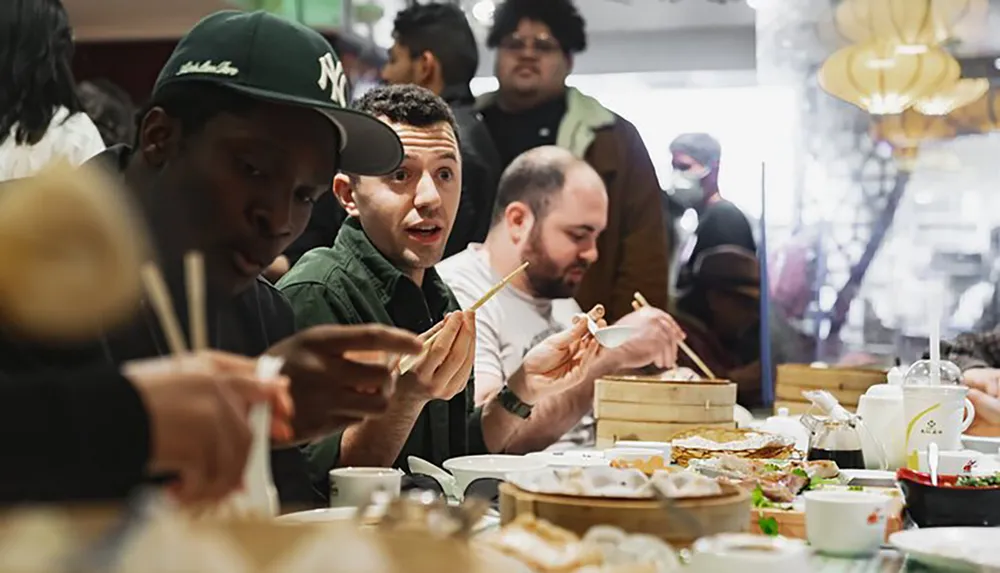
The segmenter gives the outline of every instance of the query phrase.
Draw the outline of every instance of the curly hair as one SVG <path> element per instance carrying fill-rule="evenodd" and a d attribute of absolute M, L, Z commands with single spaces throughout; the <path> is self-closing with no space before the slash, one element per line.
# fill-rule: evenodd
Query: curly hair
<path fill-rule="evenodd" d="M 13 137 L 17 144 L 34 145 L 42 139 L 58 109 L 64 107 L 73 115 L 84 110 L 75 91 L 75 84 L 71 68 L 73 49 L 72 33 L 67 14 L 60 0 L 3 0 L 0 5 L 0 83 L 4 84 L 0 92 L 0 143 L 6 140 L 14 129 Z"/>
<path fill-rule="evenodd" d="M 428 89 L 414 85 L 392 85 L 373 88 L 364 94 L 354 105 L 356 110 L 378 117 L 384 117 L 393 123 L 405 124 L 416 127 L 426 127 L 445 121 L 458 136 L 458 131 L 454 115 L 445 101 Z"/>
<path fill-rule="evenodd" d="M 571 0 L 507 0 L 495 10 L 494 21 L 487 38 L 487 46 L 491 48 L 498 47 L 503 38 L 515 32 L 520 22 L 525 19 L 542 23 L 548 26 L 553 36 L 559 43 L 566 54 L 582 53 L 586 48 L 587 42 L 584 20 Z"/>
<path fill-rule="evenodd" d="M 399 45 L 409 51 L 411 58 L 416 58 L 425 52 L 430 52 L 441 64 L 443 80 L 446 85 L 466 85 L 474 78 L 479 63 L 478 50 L 475 37 L 465 15 L 460 8 L 451 4 L 431 3 L 423 5 L 414 5 L 399 12 L 394 21 L 394 37 Z"/>

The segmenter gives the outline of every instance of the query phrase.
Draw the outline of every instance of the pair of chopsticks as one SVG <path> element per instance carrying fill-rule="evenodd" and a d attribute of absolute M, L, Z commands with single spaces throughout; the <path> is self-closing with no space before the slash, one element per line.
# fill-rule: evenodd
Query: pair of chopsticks
<path fill-rule="evenodd" d="M 715 375 L 698 355 L 682 340 L 677 343 L 681 349 L 698 367 L 706 375 L 712 380 L 717 380 Z M 645 297 L 639 292 L 635 292 L 632 304 L 633 309 L 638 310 L 644 307 L 651 306 Z"/>
<path fill-rule="evenodd" d="M 475 303 L 465 310 L 474 312 L 481 308 L 482 306 L 509 284 L 510 281 L 526 269 L 530 263 L 525 262 L 501 280 L 476 301 Z M 419 360 L 427 351 L 441 332 L 439 331 L 427 339 L 423 344 L 423 348 L 419 354 L 406 356 L 399 362 L 399 371 L 400 375 L 407 373 Z"/>
<path fill-rule="evenodd" d="M 171 354 L 175 356 L 185 354 L 188 349 L 171 297 L 162 273 L 156 263 L 148 262 L 141 267 L 141 279 L 148 298 L 161 325 Z M 207 350 L 208 344 L 204 257 L 199 251 L 190 251 L 184 257 L 185 279 L 188 306 L 191 350 L 196 351 Z"/>

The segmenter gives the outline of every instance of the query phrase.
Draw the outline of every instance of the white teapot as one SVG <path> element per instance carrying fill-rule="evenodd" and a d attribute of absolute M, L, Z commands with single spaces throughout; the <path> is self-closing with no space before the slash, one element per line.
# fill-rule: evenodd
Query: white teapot
<path fill-rule="evenodd" d="M 887 374 L 887 384 L 872 385 L 860 398 L 857 413 L 869 431 L 861 433 L 863 453 L 868 469 L 879 469 L 880 452 L 878 443 L 874 440 L 873 436 L 883 443 L 888 469 L 893 470 L 906 466 L 905 437 L 902 384 L 903 380 L 903 372 L 897 367 L 893 367 Z"/>

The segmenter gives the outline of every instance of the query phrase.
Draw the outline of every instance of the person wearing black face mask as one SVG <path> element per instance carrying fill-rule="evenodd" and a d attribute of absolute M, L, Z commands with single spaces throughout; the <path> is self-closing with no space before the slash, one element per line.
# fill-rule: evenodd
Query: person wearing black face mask
<path fill-rule="evenodd" d="M 677 301 L 674 316 L 678 324 L 687 335 L 686 342 L 718 377 L 730 380 L 738 384 L 738 402 L 747 408 L 761 405 L 760 320 L 760 278 L 758 261 L 752 252 L 740 247 L 729 245 L 709 249 L 701 253 L 692 265 L 691 286 Z M 681 365 L 697 368 L 693 363 L 686 363 L 687 356 L 681 356 L 679 361 Z"/>
<path fill-rule="evenodd" d="M 678 136 L 670 145 L 673 170 L 670 182 L 665 192 L 674 211 L 682 214 L 691 208 L 698 214 L 698 226 L 693 236 L 682 246 L 678 262 L 681 266 L 677 277 L 677 289 L 682 291 L 690 287 L 693 264 L 703 252 L 716 247 L 728 245 L 739 247 L 755 254 L 756 244 L 751 226 L 746 217 L 735 204 L 723 198 L 719 190 L 718 181 L 721 147 L 716 139 L 706 133 L 689 133 Z"/>

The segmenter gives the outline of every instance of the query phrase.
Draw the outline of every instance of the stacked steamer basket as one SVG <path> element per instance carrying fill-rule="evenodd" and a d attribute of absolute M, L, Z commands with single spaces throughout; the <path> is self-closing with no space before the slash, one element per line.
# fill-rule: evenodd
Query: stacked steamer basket
<path fill-rule="evenodd" d="M 736 401 L 736 384 L 722 380 L 682 381 L 663 380 L 654 377 L 621 375 L 602 378 L 596 381 L 594 412 L 596 420 L 597 448 L 610 448 L 618 441 L 642 441 L 669 442 L 675 434 L 696 428 L 713 427 L 723 429 L 735 429 L 734 408 Z"/>
<path fill-rule="evenodd" d="M 593 527 L 611 525 L 631 534 L 645 534 L 657 537 L 677 548 L 688 547 L 701 537 L 725 533 L 738 533 L 750 531 L 751 502 L 749 493 L 738 487 L 728 484 L 723 485 L 719 495 L 696 498 L 676 499 L 666 502 L 655 499 L 627 499 L 533 493 L 523 490 L 508 482 L 499 485 L 501 524 L 509 523 L 521 515 L 529 514 L 583 536 Z"/>
<path fill-rule="evenodd" d="M 802 395 L 802 391 L 819 390 L 827 390 L 846 408 L 852 412 L 856 410 L 860 398 L 871 385 L 885 383 L 886 371 L 877 369 L 851 368 L 819 368 L 801 364 L 784 364 L 777 367 L 775 412 L 782 407 L 787 408 L 791 415 L 804 414 L 812 405 Z"/>

